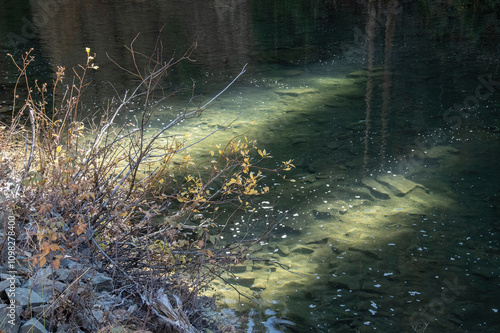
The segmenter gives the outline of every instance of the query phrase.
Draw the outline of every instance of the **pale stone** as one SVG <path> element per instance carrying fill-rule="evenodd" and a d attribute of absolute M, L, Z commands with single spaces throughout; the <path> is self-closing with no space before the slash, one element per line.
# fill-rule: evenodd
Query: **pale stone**
<path fill-rule="evenodd" d="M 28 321 L 20 328 L 19 333 L 48 333 L 50 332 L 45 329 L 44 325 L 34 318 L 33 318 Z"/>
<path fill-rule="evenodd" d="M 44 303 L 44 301 L 40 295 L 38 293 L 27 288 L 16 288 L 15 292 L 15 296 L 14 294 L 11 299 L 13 299 L 17 305 L 22 306 L 35 306 L 40 305 Z"/>

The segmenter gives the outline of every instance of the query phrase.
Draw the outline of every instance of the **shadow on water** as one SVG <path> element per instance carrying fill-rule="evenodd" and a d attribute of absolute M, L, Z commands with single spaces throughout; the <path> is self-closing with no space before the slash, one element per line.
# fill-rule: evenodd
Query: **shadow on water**
<path fill-rule="evenodd" d="M 201 159 L 207 156 L 207 148 L 240 134 L 253 137 L 278 160 L 294 159 L 295 169 L 288 175 L 296 182 L 268 179 L 275 190 L 261 199 L 264 207 L 275 203 L 275 212 L 289 211 L 284 221 L 257 255 L 284 264 L 289 270 L 259 260 L 234 269 L 235 276 L 228 280 L 256 302 L 247 302 L 221 282 L 216 286 L 223 305 L 249 318 L 243 325 L 246 332 L 279 331 L 302 332 L 425 332 L 493 332 L 498 329 L 496 290 L 499 282 L 498 243 L 500 203 L 496 184 L 500 127 L 498 116 L 498 59 L 499 31 L 493 2 L 466 9 L 453 4 L 433 5 L 430 1 L 403 2 L 302 1 L 299 6 L 287 1 L 207 1 L 200 4 L 185 0 L 173 3 L 98 1 L 54 2 L 51 13 L 32 0 L 33 18 L 43 51 L 53 67 L 61 62 L 70 66 L 82 61 L 87 46 L 97 53 L 100 70 L 93 74 L 94 84 L 88 89 L 97 106 L 112 90 L 107 82 L 112 82 L 118 90 L 130 82 L 130 77 L 119 71 L 104 57 L 105 51 L 120 64 L 131 65 L 129 54 L 123 47 L 141 31 L 137 49 L 148 50 L 157 42 L 157 33 L 163 25 L 165 52 L 180 51 L 198 40 L 197 63 L 185 63 L 171 73 L 172 91 L 177 83 L 189 85 L 192 77 L 198 81 L 196 91 L 206 99 L 249 63 L 247 75 L 220 98 L 204 117 L 186 122 L 175 131 L 192 133 L 194 141 L 243 112 L 234 126 L 217 134 L 189 152 Z M 160 112 L 155 127 L 185 106 L 186 94 L 171 98 Z M 131 110 L 127 120 L 137 113 Z"/>

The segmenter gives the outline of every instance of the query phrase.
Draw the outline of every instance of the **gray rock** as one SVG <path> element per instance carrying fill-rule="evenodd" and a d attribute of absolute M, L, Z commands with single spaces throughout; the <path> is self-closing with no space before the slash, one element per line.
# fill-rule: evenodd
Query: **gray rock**
<path fill-rule="evenodd" d="M 57 280 L 67 283 L 73 282 L 75 279 L 75 271 L 70 269 L 59 268 L 56 273 L 57 275 Z"/>
<path fill-rule="evenodd" d="M 397 196 L 403 196 L 414 190 L 414 189 L 418 187 L 426 189 L 423 185 L 422 185 L 406 179 L 406 178 L 400 175 L 390 174 L 385 175 L 381 175 L 376 178 L 378 182 L 383 184 L 390 188 L 391 191 Z"/>
<path fill-rule="evenodd" d="M 19 331 L 20 323 L 20 319 L 17 311 L 18 307 L 7 305 L 9 304 L 0 304 L 0 331 L 7 333 L 16 333 Z"/>
<path fill-rule="evenodd" d="M 61 262 L 61 266 L 65 268 L 74 269 L 81 271 L 86 267 L 82 264 L 81 264 L 69 259 L 63 259 Z"/>
<path fill-rule="evenodd" d="M 104 311 L 98 309 L 94 309 L 93 308 L 92 313 L 94 317 L 98 322 L 102 322 L 103 321 Z"/>
<path fill-rule="evenodd" d="M 0 282 L 0 292 L 4 291 L 5 290 L 12 289 L 12 290 L 19 286 L 20 285 L 19 280 L 14 276 L 13 278 L 9 278 Z"/>
<path fill-rule="evenodd" d="M 26 306 L 28 305 L 32 307 L 40 305 L 44 303 L 44 301 L 42 297 L 36 292 L 28 288 L 16 288 L 15 293 L 14 295 L 10 296 L 8 295 L 10 299 L 15 301 L 16 305 L 22 306 Z"/>
<path fill-rule="evenodd" d="M 30 278 L 25 285 L 25 286 L 29 288 L 33 286 L 34 284 L 38 284 L 47 279 L 51 277 L 53 272 L 52 268 L 48 267 L 39 269 L 33 276 L 30 277 Z"/>
<path fill-rule="evenodd" d="M 85 311 L 81 311 L 83 312 L 76 313 L 75 317 L 77 324 L 81 327 L 86 329 L 87 330 L 94 331 L 95 325 L 96 324 L 95 319 L 91 314 Z"/>
<path fill-rule="evenodd" d="M 34 318 L 33 318 L 21 326 L 19 333 L 48 333 L 50 332 L 45 329 L 44 325 Z"/>
<path fill-rule="evenodd" d="M 54 281 L 50 279 L 48 279 L 36 283 L 32 285 L 30 289 L 35 292 L 39 294 L 43 299 L 46 302 L 48 302 L 52 296 L 54 292 L 54 290 L 56 290 L 61 293 L 67 288 L 67 285 L 59 281 Z"/>
<path fill-rule="evenodd" d="M 0 274 L 0 279 L 2 279 L 2 282 L 0 282 L 1 283 L 6 280 L 11 280 L 12 278 L 12 274 Z M 20 286 L 20 276 L 15 275 L 14 278 L 15 278 L 15 282 L 16 286 Z"/>
<path fill-rule="evenodd" d="M 81 332 L 81 331 L 77 329 L 77 328 L 70 324 L 61 324 L 57 329 L 56 333 L 77 333 Z"/>
<path fill-rule="evenodd" d="M 32 317 L 48 317 L 50 309 L 51 309 L 49 304 L 44 304 L 30 308 L 30 313 Z"/>
<path fill-rule="evenodd" d="M 97 292 L 108 291 L 113 291 L 114 288 L 113 283 L 113 279 L 101 273 L 96 273 L 90 280 L 90 282 L 95 288 Z"/>

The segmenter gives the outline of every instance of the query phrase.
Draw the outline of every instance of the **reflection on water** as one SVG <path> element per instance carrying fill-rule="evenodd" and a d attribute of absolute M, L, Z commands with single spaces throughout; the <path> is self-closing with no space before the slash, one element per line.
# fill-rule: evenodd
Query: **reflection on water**
<path fill-rule="evenodd" d="M 198 5 L 183 0 L 180 4 L 90 1 L 73 6 L 60 5 L 61 21 L 47 21 L 40 33 L 45 52 L 53 65 L 64 59 L 75 59 L 75 50 L 88 45 L 97 51 L 105 65 L 104 50 L 125 66 L 130 59 L 116 45 L 128 43 L 140 30 L 145 36 L 138 48 L 156 44 L 156 31 L 165 23 L 167 49 L 185 46 L 198 39 L 201 61 L 172 71 L 172 79 L 186 83 L 196 77 L 200 103 L 206 102 L 248 62 L 248 73 L 220 98 L 201 118 L 187 120 L 174 130 L 183 137 L 188 131 L 193 142 L 237 119 L 233 124 L 188 150 L 201 161 L 209 156 L 209 149 L 239 134 L 254 138 L 278 160 L 294 159 L 295 168 L 288 176 L 296 182 L 266 178 L 273 191 L 260 199 L 260 213 L 285 217 L 267 242 L 253 256 L 260 257 L 234 269 L 233 275 L 223 277 L 251 301 L 220 280 L 215 285 L 224 312 L 245 315 L 240 327 L 247 332 L 495 332 L 499 330 L 497 291 L 500 277 L 498 233 L 500 208 L 498 174 L 500 122 L 498 117 L 500 78 L 497 55 L 498 31 L 481 21 L 478 31 L 454 24 L 436 7 L 386 1 L 379 5 L 348 2 L 304 1 L 297 7 L 278 1 L 208 1 Z M 186 106 L 190 93 L 173 95 L 158 112 L 150 130 L 151 134 Z M 94 96 L 102 97 L 106 81 L 126 83 L 130 78 L 122 72 L 116 75 L 109 63 L 95 74 Z M 474 18 L 450 5 L 446 10 L 461 16 L 461 25 Z M 132 121 L 137 112 L 133 107 L 122 115 L 122 121 Z M 245 226 L 245 216 L 234 221 L 234 233 Z M 435 26 L 425 26 L 426 17 L 439 18 Z M 44 13 L 38 10 L 33 19 L 40 24 Z"/>

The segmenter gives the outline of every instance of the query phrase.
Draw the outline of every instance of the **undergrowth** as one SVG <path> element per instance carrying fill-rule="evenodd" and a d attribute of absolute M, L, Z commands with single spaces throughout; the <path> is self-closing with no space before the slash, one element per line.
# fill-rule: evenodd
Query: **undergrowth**
<path fill-rule="evenodd" d="M 222 238 L 231 221 L 232 212 L 252 209 L 251 197 L 270 191 L 259 183 L 265 173 L 280 173 L 293 167 L 291 160 L 272 170 L 260 167 L 259 162 L 271 156 L 246 137 L 236 137 L 210 153 L 210 160 L 195 163 L 186 152 L 186 138 L 170 134 L 172 128 L 184 119 L 202 116 L 211 102 L 185 111 L 168 124 L 151 135 L 146 130 L 155 111 L 169 97 L 162 89 L 162 83 L 169 69 L 180 61 L 191 61 L 192 47 L 182 57 L 163 60 L 159 42 L 152 55 L 142 62 L 143 55 L 136 51 L 132 42 L 128 48 L 135 64 L 133 70 L 123 69 L 141 83 L 108 102 L 109 108 L 97 119 L 84 118 L 81 101 L 84 95 L 89 71 L 100 70 L 94 64 L 95 55 L 87 48 L 85 64 L 71 70 L 69 77 L 65 67 L 59 67 L 51 84 L 30 81 L 28 69 L 34 61 L 31 50 L 18 60 L 11 57 L 19 71 L 12 122 L 1 129 L 0 179 L 5 189 L 0 204 L 16 218 L 18 231 L 18 259 L 27 261 L 33 268 L 50 267 L 57 271 L 65 258 L 99 264 L 100 268 L 113 276 L 118 289 L 139 299 L 147 314 L 143 319 L 145 328 L 151 316 L 181 331 L 188 331 L 193 328 L 192 318 L 199 293 L 210 286 L 211 281 L 229 267 L 244 261 L 251 250 L 272 228 L 271 222 L 258 237 L 250 231 L 229 243 Z M 116 125 L 115 117 L 132 102 L 140 102 L 142 112 L 136 123 Z M 57 303 L 46 315 L 50 318 L 63 303 Z M 167 289 L 174 306 L 169 309 Z"/>

